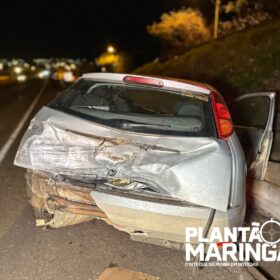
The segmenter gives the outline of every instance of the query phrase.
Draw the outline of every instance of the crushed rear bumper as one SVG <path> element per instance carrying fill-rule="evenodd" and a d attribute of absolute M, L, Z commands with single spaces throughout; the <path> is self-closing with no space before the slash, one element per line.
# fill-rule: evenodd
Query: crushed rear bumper
<path fill-rule="evenodd" d="M 138 195 L 133 195 L 119 194 L 111 192 L 104 192 L 92 187 L 81 184 L 74 184 L 67 182 L 60 182 L 49 178 L 48 174 L 29 171 L 27 174 L 28 191 L 31 203 L 34 208 L 44 209 L 42 217 L 37 217 L 37 225 L 48 226 L 56 228 L 88 221 L 95 219 L 101 219 L 118 229 L 129 233 L 132 239 L 140 241 L 178 249 L 184 248 L 185 238 L 185 230 L 187 226 L 204 227 L 209 217 L 211 208 L 195 206 L 184 202 L 143 197 Z M 242 207 L 237 207 L 224 212 L 217 210 L 212 226 L 223 228 L 226 227 L 241 226 L 243 222 L 245 213 L 245 202 Z M 195 243 L 196 239 L 191 242 Z"/>

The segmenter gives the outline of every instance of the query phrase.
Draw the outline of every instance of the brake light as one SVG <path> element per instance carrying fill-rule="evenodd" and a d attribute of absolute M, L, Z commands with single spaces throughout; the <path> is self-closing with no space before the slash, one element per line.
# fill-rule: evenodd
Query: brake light
<path fill-rule="evenodd" d="M 211 97 L 213 109 L 219 138 L 224 139 L 230 136 L 233 132 L 233 126 L 231 118 L 230 113 L 224 101 L 220 95 L 216 92 L 211 92 Z"/>
<path fill-rule="evenodd" d="M 164 85 L 162 81 L 158 79 L 144 77 L 126 76 L 123 79 L 123 80 L 125 83 L 136 84 L 146 85 L 158 87 L 163 87 Z"/>

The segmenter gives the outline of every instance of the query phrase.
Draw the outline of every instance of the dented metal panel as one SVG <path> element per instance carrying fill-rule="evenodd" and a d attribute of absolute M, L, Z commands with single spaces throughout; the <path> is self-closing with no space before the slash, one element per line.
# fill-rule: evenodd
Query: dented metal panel
<path fill-rule="evenodd" d="M 66 183 L 49 178 L 46 174 L 29 170 L 26 175 L 27 183 L 27 191 L 30 203 L 34 207 L 36 219 L 36 226 L 48 226 L 53 228 L 57 228 L 90 221 L 96 218 L 107 220 L 107 216 L 102 210 L 97 207 L 95 202 L 90 193 L 93 189 L 78 186 L 73 184 Z M 49 174 L 49 177 L 53 175 Z"/>
<path fill-rule="evenodd" d="M 230 168 L 224 168 L 215 176 L 211 175 L 209 182 L 209 174 L 217 173 L 217 166 L 230 166 L 230 159 L 226 156 L 227 150 L 223 142 L 211 139 L 198 139 L 180 138 L 175 140 L 184 140 L 186 148 L 182 149 L 182 142 L 180 150 L 169 147 L 150 145 L 132 141 L 123 137 L 119 137 L 108 139 L 101 136 L 89 137 L 61 129 L 49 120 L 43 122 L 44 127 L 42 134 L 31 136 L 21 147 L 16 155 L 15 163 L 23 167 L 52 172 L 56 173 L 84 175 L 93 174 L 100 178 L 112 177 L 117 178 L 125 178 L 150 184 L 157 189 L 159 193 L 198 204 L 226 209 L 228 195 Z M 208 194 L 215 191 L 215 196 Z M 216 192 L 217 186 L 220 191 Z M 92 126 L 99 126 L 91 123 Z"/>
<path fill-rule="evenodd" d="M 58 228 L 90 221 L 97 218 L 102 220 L 118 229 L 129 233 L 132 239 L 136 240 L 160 245 L 172 248 L 182 249 L 184 244 L 184 234 L 186 226 L 199 226 L 204 227 L 207 221 L 211 209 L 203 207 L 192 206 L 182 202 L 158 199 L 147 200 L 138 196 L 110 193 L 106 193 L 88 188 L 78 186 L 78 182 L 67 183 L 47 177 L 43 174 L 30 171 L 27 175 L 29 194 L 33 207 L 41 209 L 41 213 L 47 212 L 45 216 L 37 217 L 36 226 L 46 226 L 54 228 Z M 214 225 L 222 228 L 225 226 L 241 225 L 245 212 L 245 204 L 242 206 L 231 209 L 226 212 L 216 211 Z M 40 203 L 35 202 L 39 199 Z M 192 242 L 196 242 L 195 238 Z"/>
<path fill-rule="evenodd" d="M 178 204 L 163 203 L 159 200 L 148 201 L 133 197 L 122 196 L 111 193 L 105 193 L 93 190 L 91 194 L 99 208 L 104 211 L 113 226 L 125 231 L 131 235 L 132 239 L 150 243 L 155 243 L 163 246 L 180 248 L 171 243 L 176 242 L 183 245 L 185 241 L 185 231 L 186 227 L 200 227 L 204 228 L 207 222 L 211 209 L 203 207 L 195 207 L 177 203 Z M 246 205 L 230 209 L 226 212 L 221 211 L 217 211 L 213 223 L 212 227 L 218 227 L 222 229 L 225 227 L 241 226 L 244 220 Z M 191 242 L 198 243 L 195 237 Z"/>
<path fill-rule="evenodd" d="M 63 174 L 95 177 L 99 179 L 127 179 L 134 182 L 139 182 L 151 187 L 157 194 L 224 211 L 228 209 L 228 204 L 231 176 L 231 157 L 228 142 L 210 138 L 160 136 L 128 132 L 103 126 L 44 107 L 36 117 L 37 123 L 39 119 L 42 126 L 40 134 L 37 132 L 38 124 L 36 123 L 34 134 L 31 132 L 34 128 L 32 122 L 22 141 L 17 153 L 14 163 L 19 166 L 35 170 L 51 172 L 55 174 Z"/>

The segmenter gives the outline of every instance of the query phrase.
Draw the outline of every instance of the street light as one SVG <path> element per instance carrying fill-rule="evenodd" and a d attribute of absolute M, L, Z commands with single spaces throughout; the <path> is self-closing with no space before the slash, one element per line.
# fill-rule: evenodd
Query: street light
<path fill-rule="evenodd" d="M 116 53 L 116 49 L 111 45 L 110 44 L 107 48 L 107 52 L 113 54 L 111 53 Z"/>

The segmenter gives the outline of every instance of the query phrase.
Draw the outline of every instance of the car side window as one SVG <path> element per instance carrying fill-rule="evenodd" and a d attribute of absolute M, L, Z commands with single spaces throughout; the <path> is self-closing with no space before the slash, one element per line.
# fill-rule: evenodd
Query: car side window
<path fill-rule="evenodd" d="M 265 96 L 261 96 L 257 97 L 253 97 L 242 99 L 234 103 L 231 107 L 231 113 L 234 125 L 236 126 L 251 127 L 265 129 L 267 123 L 269 112 L 270 105 L 270 101 L 269 97 Z"/>

